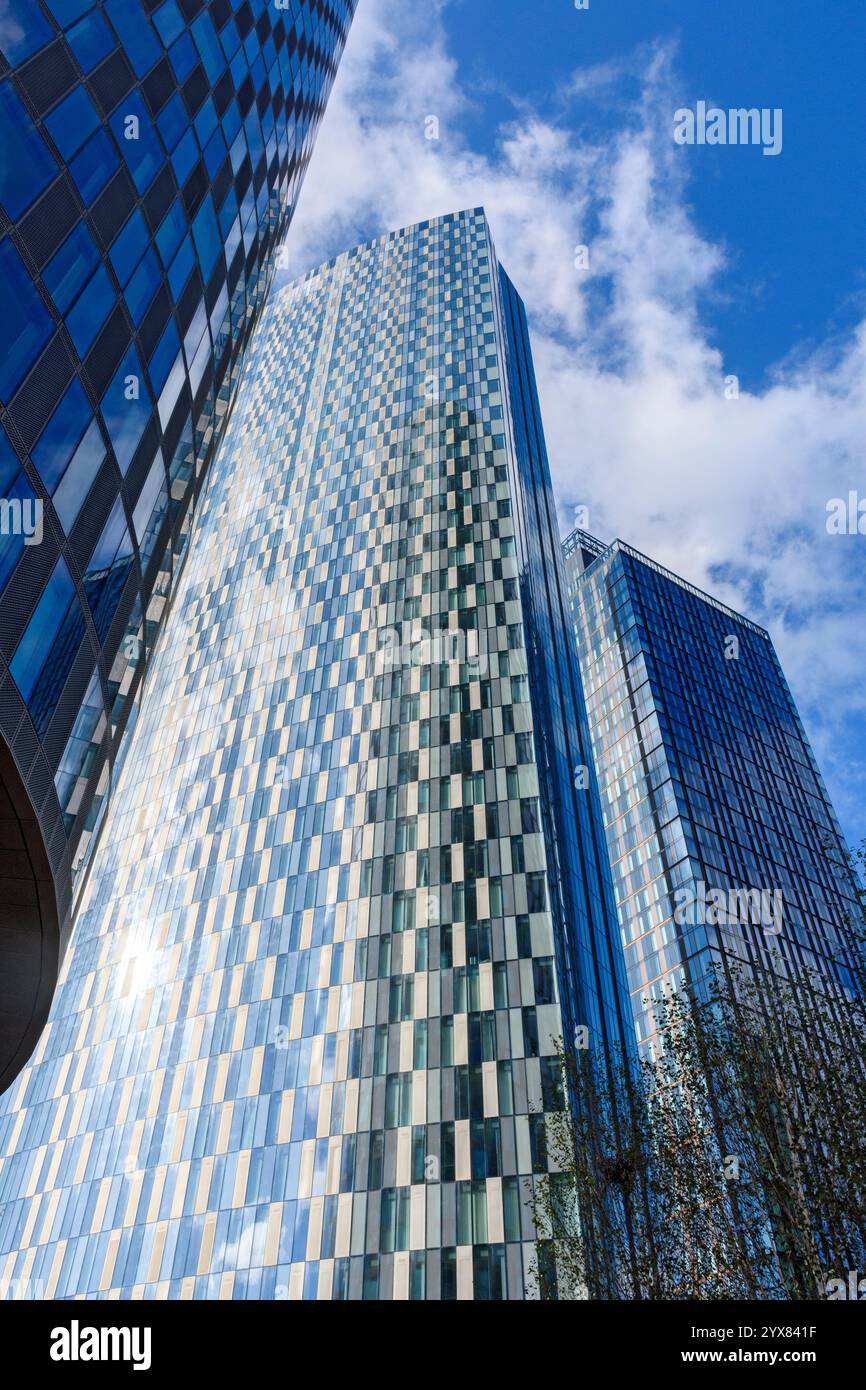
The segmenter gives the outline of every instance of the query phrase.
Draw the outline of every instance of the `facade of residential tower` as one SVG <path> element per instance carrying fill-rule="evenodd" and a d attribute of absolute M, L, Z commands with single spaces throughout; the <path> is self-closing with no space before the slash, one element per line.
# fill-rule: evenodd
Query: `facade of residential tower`
<path fill-rule="evenodd" d="M 200 489 L 234 403 L 247 345 L 267 295 L 355 6 L 349 0 L 4 0 L 0 22 L 0 274 L 4 289 L 3 350 L 0 368 L 0 822 L 3 850 L 0 916 L 0 1090 L 10 1083 L 32 1050 L 47 1015 L 84 870 L 138 709 L 142 677 L 177 585 Z"/>
<path fill-rule="evenodd" d="M 593 761 L 599 784 L 639 1045 L 650 1046 L 655 1027 L 652 1004 L 665 986 L 689 984 L 699 990 L 711 970 L 730 976 L 731 969 L 781 971 L 783 976 L 829 980 L 844 990 L 857 990 L 858 946 L 851 929 L 861 915 L 848 853 L 828 793 L 770 637 L 765 630 L 622 542 L 607 547 L 583 531 L 574 531 L 562 545 L 589 722 Z"/>
<path fill-rule="evenodd" d="M 481 209 L 406 228 L 343 255 L 271 299 L 254 340 L 234 417 L 204 493 L 187 564 L 145 688 L 141 715 L 89 880 L 51 1017 L 34 1056 L 0 1108 L 0 1278 L 40 1281 L 45 1295 L 333 1299 L 521 1299 L 531 1293 L 536 1244 L 527 1186 L 548 1168 L 544 1114 L 560 1103 L 556 1042 L 579 1029 L 592 1047 L 623 1045 L 631 1027 L 597 795 L 573 774 L 589 756 L 523 305 L 499 263 Z"/>

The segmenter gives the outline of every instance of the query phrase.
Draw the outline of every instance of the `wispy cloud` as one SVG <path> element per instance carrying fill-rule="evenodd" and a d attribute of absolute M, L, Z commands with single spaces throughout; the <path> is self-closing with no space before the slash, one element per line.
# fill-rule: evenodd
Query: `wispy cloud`
<path fill-rule="evenodd" d="M 866 777 L 862 749 L 866 717 L 865 537 L 830 537 L 826 530 L 826 502 L 864 485 L 866 430 L 866 322 L 847 340 L 816 347 L 795 344 L 759 392 L 740 380 L 738 398 L 724 384 L 739 369 L 713 346 L 705 317 L 721 297 L 753 291 L 740 283 L 735 250 L 715 242 L 696 225 L 688 204 L 693 152 L 673 143 L 670 118 L 679 103 L 673 48 L 660 43 L 616 64 L 579 71 L 557 95 L 557 117 L 535 112 L 515 93 L 515 117 L 498 131 L 494 149 L 475 150 L 463 133 L 473 108 L 440 22 L 444 3 L 406 4 L 404 0 L 363 0 L 291 233 L 291 269 L 295 274 L 378 232 L 467 206 L 485 205 L 501 257 L 528 303 L 552 468 L 565 530 L 576 505 L 589 505 L 592 528 L 603 538 L 621 536 L 769 626 L 849 826 L 854 829 L 866 803 Z M 608 119 L 585 128 L 580 113 L 588 98 L 604 97 Z M 438 120 L 438 139 L 428 139 L 430 115 Z M 588 246 L 589 268 L 579 268 L 581 245 Z"/>

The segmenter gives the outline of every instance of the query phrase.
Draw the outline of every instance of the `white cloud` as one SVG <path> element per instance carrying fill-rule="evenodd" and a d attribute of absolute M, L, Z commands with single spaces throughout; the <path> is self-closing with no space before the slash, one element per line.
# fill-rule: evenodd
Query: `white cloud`
<path fill-rule="evenodd" d="M 670 117 L 679 104 L 672 52 L 660 45 L 613 64 L 577 72 L 559 96 L 562 113 L 557 122 L 532 110 L 520 95 L 492 153 L 475 150 L 462 133 L 474 111 L 439 23 L 444 2 L 406 5 L 406 0 L 363 0 L 316 148 L 291 237 L 291 270 L 295 274 L 378 232 L 465 207 L 485 205 L 501 259 L 528 305 L 551 463 L 564 528 L 577 504 L 590 505 L 592 528 L 605 540 L 617 534 L 769 627 L 845 814 L 866 799 L 866 768 L 852 745 L 866 721 L 865 539 L 827 536 L 826 500 L 863 485 L 866 432 L 866 325 L 848 341 L 805 356 L 796 343 L 759 394 L 741 383 L 739 400 L 725 399 L 724 380 L 738 365 L 722 361 L 701 318 L 734 273 L 729 250 L 697 230 L 687 205 L 692 152 L 673 144 Z M 607 101 L 607 128 L 587 134 L 570 102 Z M 575 269 L 575 246 L 590 246 L 590 273 Z M 434 114 L 440 122 L 440 140 L 425 139 L 425 119 Z M 641 94 L 630 105 L 618 95 L 624 79 Z"/>

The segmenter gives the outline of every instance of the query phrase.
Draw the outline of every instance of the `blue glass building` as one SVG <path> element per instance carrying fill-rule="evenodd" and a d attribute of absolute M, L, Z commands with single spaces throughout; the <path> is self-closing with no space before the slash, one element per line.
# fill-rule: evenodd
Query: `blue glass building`
<path fill-rule="evenodd" d="M 232 408 L 247 344 L 268 290 L 355 5 L 353 0 L 4 0 L 0 17 L 0 268 L 4 297 L 3 349 L 0 358 L 0 817 L 3 839 L 0 918 L 0 1091 L 28 1057 L 44 1022 L 69 928 L 70 910 L 136 711 L 141 678 L 178 580 L 200 488 Z"/>
<path fill-rule="evenodd" d="M 600 790 L 639 1045 L 652 1049 L 653 1015 L 649 1004 L 667 984 L 701 986 L 712 964 L 724 974 L 736 960 L 746 971 L 757 966 L 806 979 L 810 973 L 851 989 L 858 947 L 849 927 L 861 918 L 850 861 L 834 811 L 768 632 L 618 540 L 609 547 L 577 530 L 563 542 L 569 596 L 576 632 L 595 764 Z"/>
<path fill-rule="evenodd" d="M 0 1102 L 0 1278 L 45 1297 L 369 1299 L 522 1299 L 528 1291 L 536 1244 L 526 1186 L 548 1169 L 545 1114 L 560 1103 L 556 1041 L 581 1027 L 594 1047 L 627 1046 L 631 1023 L 597 793 L 573 774 L 589 753 L 524 310 L 498 259 L 480 209 L 397 231 L 356 249 L 271 297 L 252 345 L 236 408 L 202 496 L 193 544 L 143 692 L 141 715 L 111 803 L 48 1024 L 30 1063 Z"/>

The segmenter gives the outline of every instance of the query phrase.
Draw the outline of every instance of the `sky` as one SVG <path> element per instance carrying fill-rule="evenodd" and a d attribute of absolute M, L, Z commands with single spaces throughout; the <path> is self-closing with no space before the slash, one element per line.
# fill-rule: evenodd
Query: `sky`
<path fill-rule="evenodd" d="M 769 628 L 849 842 L 866 838 L 866 534 L 857 534 L 857 502 L 866 503 L 866 141 L 866 84 L 862 81 L 866 6 L 854 0 L 728 0 L 723 4 L 636 0 L 530 0 L 361 0 L 288 239 L 290 278 L 384 231 L 467 207 L 485 206 L 500 259 L 526 302 L 561 528 L 571 530 L 577 507 L 589 508 L 589 529 L 606 542 L 620 537 Z M 674 139 L 675 113 L 701 103 L 719 109 L 764 108 L 782 138 L 779 154 L 767 155 L 760 144 L 683 144 Z M 854 492 L 853 534 L 831 534 L 828 506 Z"/>

